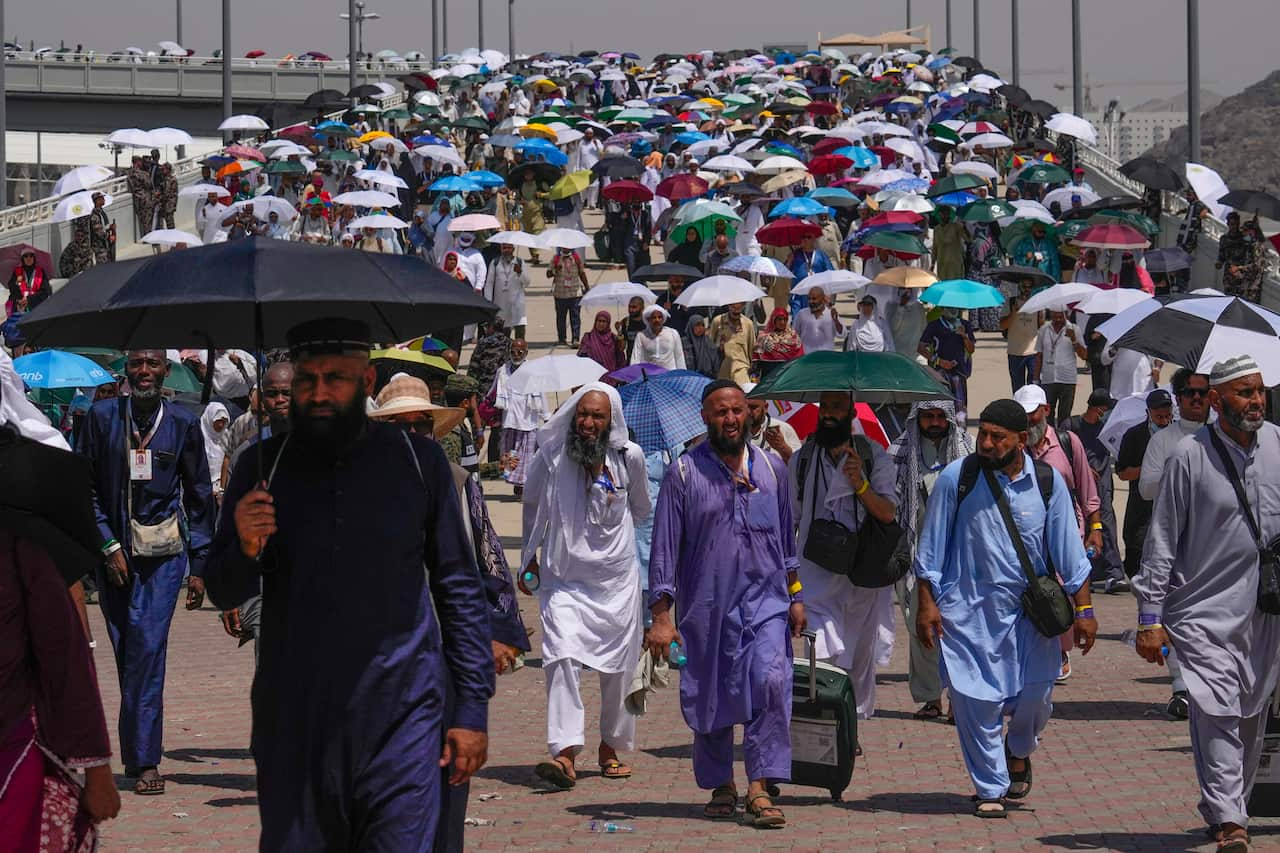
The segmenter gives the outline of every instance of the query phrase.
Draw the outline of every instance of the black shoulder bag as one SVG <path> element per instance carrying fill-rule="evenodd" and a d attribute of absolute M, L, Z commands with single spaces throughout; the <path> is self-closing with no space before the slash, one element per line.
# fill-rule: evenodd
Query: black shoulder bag
<path fill-rule="evenodd" d="M 1256 603 L 1259 611 L 1268 615 L 1280 615 L 1280 535 L 1265 543 L 1258 522 L 1253 513 L 1238 471 L 1216 430 L 1211 427 L 1209 431 L 1211 441 L 1220 457 L 1234 490 L 1242 512 L 1252 533 L 1259 558 L 1259 574 Z"/>
<path fill-rule="evenodd" d="M 1074 624 L 1074 607 L 1056 576 L 1051 557 L 1046 549 L 1047 574 L 1042 576 L 1036 574 L 1011 512 L 1009 505 L 992 471 L 984 468 L 985 479 L 1007 528 L 1022 567 L 1028 578 L 1028 586 L 1021 596 L 1023 612 L 1036 629 L 1045 637 L 1056 637 L 1068 631 Z"/>

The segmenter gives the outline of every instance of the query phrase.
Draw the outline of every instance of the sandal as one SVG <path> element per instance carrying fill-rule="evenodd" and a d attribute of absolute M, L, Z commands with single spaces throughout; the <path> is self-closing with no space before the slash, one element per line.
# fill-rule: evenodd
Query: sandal
<path fill-rule="evenodd" d="M 1250 839 L 1246 829 L 1242 828 L 1236 828 L 1221 838 L 1216 849 L 1217 853 L 1248 853 L 1251 849 Z"/>
<path fill-rule="evenodd" d="M 987 819 L 1000 819 L 1007 818 L 1008 813 L 1004 798 L 985 799 L 980 798 L 976 800 L 974 813 L 976 817 Z"/>
<path fill-rule="evenodd" d="M 1007 795 L 1008 799 L 1019 800 L 1028 796 L 1032 789 L 1033 778 L 1031 761 L 1029 757 L 1021 758 L 1013 755 L 1009 749 L 1006 742 L 1005 751 L 1007 761 L 1016 759 L 1024 761 L 1024 768 L 1020 771 L 1008 770 L 1011 782 Z"/>
<path fill-rule="evenodd" d="M 731 820 L 735 818 L 737 813 L 737 791 L 732 785 L 722 785 L 712 791 L 711 799 L 704 808 L 704 817 L 713 820 Z"/>
<path fill-rule="evenodd" d="M 632 776 L 632 769 L 615 758 L 609 759 L 599 764 L 602 777 L 609 779 L 626 779 Z"/>
<path fill-rule="evenodd" d="M 913 714 L 913 718 L 917 720 L 937 720 L 943 717 L 943 710 L 939 701 L 934 700 L 925 703 Z"/>
<path fill-rule="evenodd" d="M 149 796 L 161 795 L 165 793 L 165 779 L 159 775 L 155 768 L 148 768 L 140 773 L 138 780 L 135 784 L 134 789 L 134 793 L 138 795 Z M 153 775 L 149 777 L 145 775 L 149 770 Z"/>
<path fill-rule="evenodd" d="M 766 792 L 761 792 L 750 798 L 747 802 L 743 817 L 743 823 L 756 828 L 779 828 L 785 825 L 786 819 L 781 809 L 772 804 L 770 797 Z M 769 805 L 758 807 L 755 804 L 762 799 L 769 801 Z"/>
<path fill-rule="evenodd" d="M 557 756 L 553 761 L 543 762 L 536 766 L 535 773 L 539 778 L 552 784 L 564 791 L 576 786 L 576 778 L 570 775 L 569 770 L 572 770 L 572 764 L 566 765 L 561 757 Z"/>

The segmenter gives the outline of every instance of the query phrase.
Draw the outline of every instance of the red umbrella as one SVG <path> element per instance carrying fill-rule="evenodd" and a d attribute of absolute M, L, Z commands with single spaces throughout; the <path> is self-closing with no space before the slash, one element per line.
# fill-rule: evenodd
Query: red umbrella
<path fill-rule="evenodd" d="M 873 246 L 865 245 L 854 252 L 855 256 L 863 260 L 866 260 L 877 255 L 878 248 Z M 918 258 L 918 254 L 908 252 L 891 250 L 886 250 L 891 255 L 903 261 L 912 261 Z"/>
<path fill-rule="evenodd" d="M 245 54 L 245 58 L 254 59 L 259 58 L 265 55 L 265 51 L 259 49 L 255 49 L 250 51 Z"/>
<path fill-rule="evenodd" d="M 303 144 L 316 142 L 316 137 L 313 128 L 304 122 L 284 128 L 276 134 L 277 137 Z"/>
<path fill-rule="evenodd" d="M 838 110 L 834 103 L 823 101 L 812 101 L 805 106 L 805 111 L 813 115 L 823 115 L 828 116 L 837 114 Z"/>
<path fill-rule="evenodd" d="M 653 199 L 653 192 L 640 183 L 632 180 L 617 180 L 608 184 L 602 191 L 605 198 L 625 204 L 646 202 Z"/>
<path fill-rule="evenodd" d="M 696 198 L 708 192 L 709 186 L 707 182 L 698 176 L 686 173 L 671 176 L 660 182 L 657 187 L 656 194 L 674 201 Z"/>
<path fill-rule="evenodd" d="M 817 403 L 799 403 L 782 400 L 770 400 L 768 404 L 768 411 L 770 415 L 789 424 L 797 432 L 797 437 L 803 440 L 815 431 L 819 420 Z M 865 403 L 855 403 L 855 416 L 865 435 L 883 448 L 888 449 L 890 442 L 880 422 L 869 405 Z"/>
<path fill-rule="evenodd" d="M 871 186 L 864 186 L 859 183 L 861 179 L 858 177 L 850 176 L 844 177 L 831 181 L 827 186 L 836 187 L 842 187 L 851 192 L 856 194 L 861 193 L 865 195 L 870 192 Z"/>
<path fill-rule="evenodd" d="M 1117 223 L 1106 223 L 1091 226 L 1084 229 L 1071 242 L 1077 246 L 1102 249 L 1144 249 L 1149 245 L 1149 241 L 1144 234 L 1130 226 Z"/>
<path fill-rule="evenodd" d="M 759 229 L 756 233 L 756 238 L 761 244 L 780 246 L 798 246 L 804 238 L 821 236 L 823 230 L 815 224 L 793 217 L 782 217 Z"/>
<path fill-rule="evenodd" d="M 261 151 L 246 145 L 238 143 L 234 143 L 225 149 L 225 153 L 230 156 L 242 159 L 250 159 L 265 163 L 267 158 Z"/>
<path fill-rule="evenodd" d="M 825 138 L 821 140 L 812 147 L 812 156 L 816 157 L 833 152 L 837 149 L 850 145 L 849 141 L 842 138 L 833 136 Z"/>
<path fill-rule="evenodd" d="M 898 154 L 895 150 L 882 146 L 872 146 L 869 150 L 879 156 L 882 168 L 889 168 L 896 160 Z"/>
<path fill-rule="evenodd" d="M 12 245 L 0 247 L 0 276 L 7 280 L 13 269 L 20 264 L 23 252 L 29 251 L 35 254 L 36 266 L 44 271 L 46 278 L 53 278 L 55 274 L 55 268 L 50 254 L 26 243 L 19 243 Z"/>
<path fill-rule="evenodd" d="M 842 155 L 829 154 L 816 157 L 810 161 L 807 167 L 810 172 L 815 175 L 842 173 L 853 165 L 853 161 L 849 158 Z"/>
<path fill-rule="evenodd" d="M 914 224 L 925 219 L 921 214 L 911 211 L 885 211 L 874 216 L 862 223 L 862 228 L 899 224 Z"/>

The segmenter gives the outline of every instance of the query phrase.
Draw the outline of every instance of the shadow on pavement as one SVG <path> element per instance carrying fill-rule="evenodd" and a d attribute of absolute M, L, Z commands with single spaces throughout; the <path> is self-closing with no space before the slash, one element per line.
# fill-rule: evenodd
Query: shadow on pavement
<path fill-rule="evenodd" d="M 169 760 L 197 763 L 204 763 L 205 759 L 222 760 L 251 760 L 252 756 L 248 748 L 200 748 L 196 747 L 172 750 L 164 752 L 164 757 Z"/>
<path fill-rule="evenodd" d="M 567 806 L 564 811 L 591 819 L 606 820 L 651 818 L 676 819 L 695 819 L 704 820 L 702 813 L 703 803 L 657 802 L 623 802 L 603 804 L 579 804 Z"/>
<path fill-rule="evenodd" d="M 1036 840 L 1054 849 L 1074 850 L 1143 851 L 1157 850 L 1166 851 L 1195 851 L 1211 844 L 1203 832 L 1198 830 L 1184 833 L 1154 833 L 1148 832 L 1126 833 L 1098 833 L 1064 834 L 1041 836 Z"/>
<path fill-rule="evenodd" d="M 656 758 L 670 758 L 692 760 L 692 743 L 685 743 L 645 749 L 641 751 Z M 735 745 L 735 761 L 743 761 L 740 745 Z"/>
<path fill-rule="evenodd" d="M 256 796 L 246 796 L 242 797 L 233 797 L 217 798 L 206 801 L 206 805 L 217 808 L 252 806 L 256 807 L 258 803 Z"/>
<path fill-rule="evenodd" d="M 164 774 L 166 779 L 175 784 L 243 791 L 256 791 L 256 776 L 251 773 L 213 773 L 209 774 L 187 773 Z"/>
<path fill-rule="evenodd" d="M 1161 711 L 1160 717 L 1164 718 L 1163 709 L 1149 702 L 1129 701 L 1057 701 L 1055 696 L 1053 703 L 1053 716 L 1058 719 L 1093 720 L 1152 720 L 1152 715 L 1145 713 L 1155 708 Z"/>
<path fill-rule="evenodd" d="M 874 794 L 864 800 L 841 803 L 847 808 L 863 809 L 867 807 L 876 811 L 906 814 L 971 814 L 973 810 L 973 803 L 969 795 L 952 792 L 929 792 L 913 793 L 882 793 Z"/>

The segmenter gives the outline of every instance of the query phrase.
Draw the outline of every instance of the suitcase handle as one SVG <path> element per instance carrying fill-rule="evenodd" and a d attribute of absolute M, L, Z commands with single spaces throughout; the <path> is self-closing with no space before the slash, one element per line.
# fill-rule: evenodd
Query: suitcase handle
<path fill-rule="evenodd" d="M 812 703 L 817 701 L 816 666 L 816 633 L 811 630 L 804 630 L 800 635 L 805 639 L 809 665 L 809 701 Z"/>

